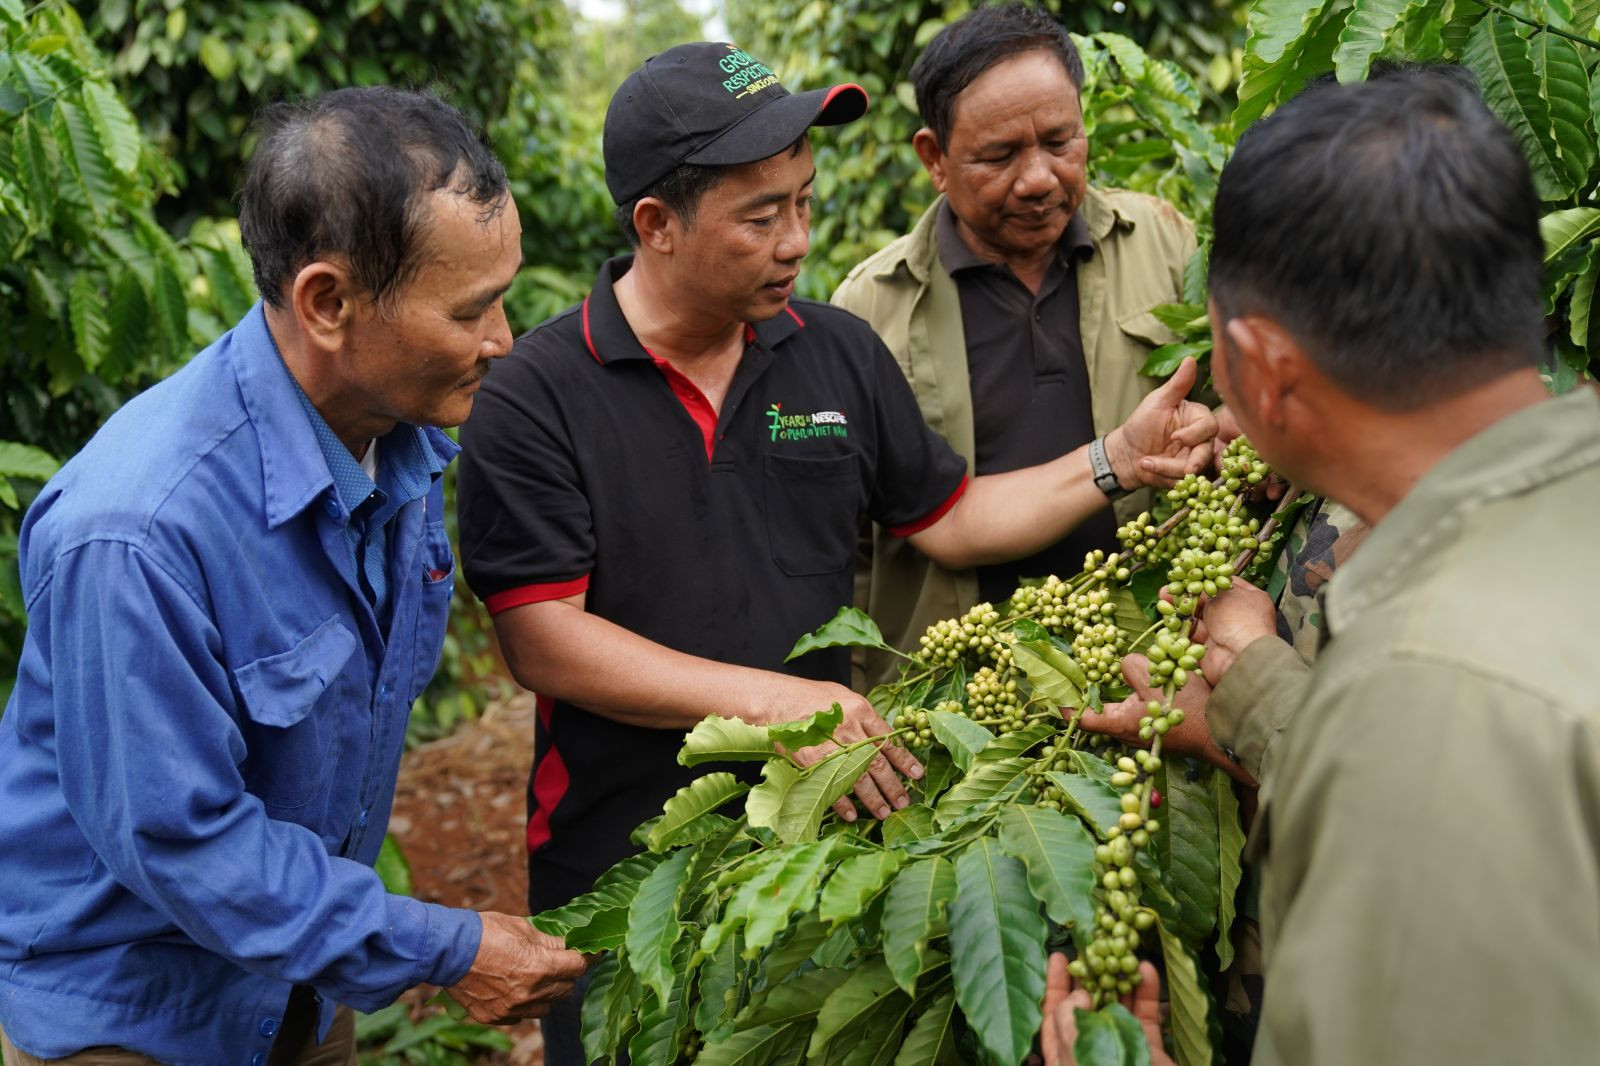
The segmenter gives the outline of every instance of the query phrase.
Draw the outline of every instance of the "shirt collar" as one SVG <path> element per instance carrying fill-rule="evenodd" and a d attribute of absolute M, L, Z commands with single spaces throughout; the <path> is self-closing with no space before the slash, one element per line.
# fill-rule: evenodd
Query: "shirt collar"
<path fill-rule="evenodd" d="M 258 301 L 229 334 L 225 351 L 239 384 L 243 403 L 260 440 L 267 526 L 273 529 L 301 513 L 335 483 L 328 454 L 299 398 L 304 395 L 283 361 L 266 323 L 262 304 Z M 383 439 L 384 465 L 394 464 L 397 485 L 415 487 L 438 477 L 460 449 L 441 429 L 401 424 Z M 372 483 L 341 442 L 337 446 L 368 485 Z M 343 520 L 348 520 L 349 505 L 341 507 Z M 343 491 L 335 491 L 340 503 L 346 502 Z"/>
<path fill-rule="evenodd" d="M 600 269 L 593 289 L 581 304 L 580 312 L 583 337 L 589 352 L 602 365 L 628 360 L 661 361 L 640 342 L 623 313 L 615 293 L 614 285 L 633 265 L 634 255 L 623 255 L 608 260 Z M 776 316 L 761 322 L 745 324 L 746 343 L 756 343 L 770 350 L 806 326 L 802 316 L 791 304 Z"/>
<path fill-rule="evenodd" d="M 960 270 L 1003 266 L 982 257 L 970 248 L 960 235 L 957 219 L 947 199 L 941 199 L 937 206 L 936 237 L 939 260 L 945 271 L 953 276 Z M 1091 257 L 1095 250 L 1089 226 L 1081 210 L 1073 214 L 1057 243 L 1057 256 L 1064 266 Z"/>
<path fill-rule="evenodd" d="M 1422 569 L 1425 561 L 1456 536 L 1470 513 L 1494 501 L 1524 493 L 1600 461 L 1600 392 L 1582 387 L 1569 394 L 1514 413 L 1468 439 L 1423 476 L 1401 502 L 1373 528 L 1357 552 L 1337 570 L 1324 589 L 1328 634 L 1334 637 L 1365 610 L 1395 595 L 1404 595 L 1406 576 Z"/>

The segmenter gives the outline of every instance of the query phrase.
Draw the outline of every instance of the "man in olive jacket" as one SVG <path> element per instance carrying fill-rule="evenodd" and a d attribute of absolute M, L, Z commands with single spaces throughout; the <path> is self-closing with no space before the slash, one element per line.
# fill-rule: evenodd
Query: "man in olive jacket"
<path fill-rule="evenodd" d="M 1096 440 L 1122 422 L 1156 382 L 1138 373 L 1152 348 L 1176 339 L 1150 312 L 1181 297 L 1183 271 L 1195 249 L 1193 227 L 1162 200 L 1126 191 L 1091 189 L 1086 184 L 1087 145 L 1079 96 L 1083 61 L 1061 25 L 1036 9 L 1012 5 L 979 9 L 939 33 L 911 71 L 924 126 L 913 143 L 941 196 L 910 232 L 852 269 L 832 301 L 866 319 L 891 349 L 915 392 L 924 417 L 968 462 L 974 474 L 998 473 L 1046 461 Z M 981 600 L 1003 601 L 1021 577 L 1076 573 L 1087 549 L 1113 549 L 1116 519 L 1109 507 L 1042 552 L 1013 563 L 960 571 L 941 569 L 904 540 L 876 527 L 857 576 L 856 601 L 879 623 L 891 645 L 909 647 L 928 625 Z M 867 684 L 890 680 L 894 667 L 888 657 L 864 659 Z M 1125 518 L 1138 511 L 1148 495 L 1141 493 L 1118 506 Z M 1122 495 L 1109 480 L 1108 501 Z"/>
<path fill-rule="evenodd" d="M 1311 668 L 1274 630 L 1271 600 L 1242 581 L 1201 607 L 1205 675 L 1218 685 L 1197 719 L 1263 783 L 1248 853 L 1260 861 L 1265 980 L 1255 1065 L 1591 1063 L 1600 1039 L 1600 698 L 1594 684 L 1593 605 L 1600 600 L 1600 569 L 1591 561 L 1600 514 L 1600 394 L 1586 387 L 1552 399 L 1537 374 L 1544 347 L 1539 200 L 1513 134 L 1453 75 L 1421 71 L 1306 92 L 1245 133 L 1219 181 L 1210 276 L 1217 387 L 1260 452 L 1293 482 L 1344 503 L 1372 529 L 1320 590 L 1321 644 Z M 1071 997 L 1052 1013 L 1070 1048 Z M 1127 707 L 1106 710 L 1113 732 L 1126 728 Z"/>

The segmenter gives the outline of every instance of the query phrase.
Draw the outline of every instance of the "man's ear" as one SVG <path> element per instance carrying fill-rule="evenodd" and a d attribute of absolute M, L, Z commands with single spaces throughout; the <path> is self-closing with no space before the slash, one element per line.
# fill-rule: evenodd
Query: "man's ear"
<path fill-rule="evenodd" d="M 325 260 L 319 260 L 302 267 L 291 283 L 290 307 L 307 342 L 323 351 L 333 351 L 341 347 L 356 315 L 356 286 L 348 271 L 342 264 Z"/>
<path fill-rule="evenodd" d="M 1282 431 L 1287 420 L 1289 405 L 1296 400 L 1309 366 L 1305 352 L 1293 335 L 1273 318 L 1261 315 L 1245 315 L 1228 320 L 1225 327 L 1226 337 L 1232 348 L 1232 360 L 1226 368 L 1231 390 L 1237 403 L 1247 407 L 1261 423 L 1275 431 Z M 1230 353 L 1222 352 L 1221 357 L 1229 359 Z"/>
<path fill-rule="evenodd" d="M 929 128 L 923 127 L 913 135 L 913 147 L 926 170 L 936 190 L 941 193 L 945 192 L 945 156 L 939 145 L 937 138 Z"/>
<path fill-rule="evenodd" d="M 685 226 L 681 216 L 662 201 L 654 197 L 644 197 L 636 203 L 633 214 L 633 221 L 640 240 L 641 247 L 647 247 L 659 254 L 672 254 L 678 236 Z"/>

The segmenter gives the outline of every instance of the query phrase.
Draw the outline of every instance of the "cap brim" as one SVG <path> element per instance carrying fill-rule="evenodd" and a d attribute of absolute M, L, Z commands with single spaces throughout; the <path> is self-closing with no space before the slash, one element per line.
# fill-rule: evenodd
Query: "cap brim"
<path fill-rule="evenodd" d="M 685 162 L 704 165 L 738 165 L 768 158 L 793 145 L 810 127 L 841 125 L 863 117 L 868 107 L 868 95 L 859 85 L 848 83 L 828 88 L 780 97 L 753 111 L 736 124 L 686 158 Z"/>

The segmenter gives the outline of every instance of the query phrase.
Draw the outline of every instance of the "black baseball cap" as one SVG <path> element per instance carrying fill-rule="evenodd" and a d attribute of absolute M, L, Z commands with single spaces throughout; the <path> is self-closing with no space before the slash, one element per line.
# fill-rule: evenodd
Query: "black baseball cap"
<path fill-rule="evenodd" d="M 869 100 L 859 85 L 843 84 L 793 95 L 785 89 L 771 69 L 731 43 L 696 42 L 677 46 L 654 56 L 624 81 L 610 101 L 604 125 L 603 148 L 606 184 L 616 204 L 626 204 L 682 164 L 737 165 L 771 157 L 798 140 L 810 126 L 844 124 L 864 115 Z"/>

